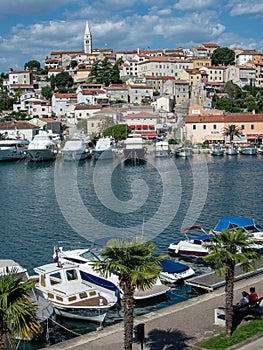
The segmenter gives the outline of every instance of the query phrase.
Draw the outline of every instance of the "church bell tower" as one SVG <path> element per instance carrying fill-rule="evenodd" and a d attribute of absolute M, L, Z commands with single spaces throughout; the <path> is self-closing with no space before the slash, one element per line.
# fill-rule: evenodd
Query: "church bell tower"
<path fill-rule="evenodd" d="M 88 21 L 86 21 L 86 24 L 84 36 L 84 53 L 87 54 L 91 54 L 92 52 L 92 37 L 89 26 Z"/>

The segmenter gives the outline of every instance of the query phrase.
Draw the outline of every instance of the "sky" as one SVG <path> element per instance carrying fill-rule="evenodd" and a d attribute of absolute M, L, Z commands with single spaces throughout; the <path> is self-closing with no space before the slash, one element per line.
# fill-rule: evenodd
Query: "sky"
<path fill-rule="evenodd" d="M 10 69 L 24 69 L 24 64 L 31 60 L 38 60 L 43 68 L 45 59 L 53 51 L 84 50 L 83 38 L 86 21 L 88 21 L 92 35 L 93 48 L 111 48 L 115 51 L 123 50 L 175 48 L 182 46 L 187 48 L 204 43 L 215 43 L 222 47 L 263 50 L 262 26 L 263 22 L 263 0 L 180 0 L 174 1 L 166 0 L 26 0 L 0 0 L 0 72 L 8 73 Z"/>

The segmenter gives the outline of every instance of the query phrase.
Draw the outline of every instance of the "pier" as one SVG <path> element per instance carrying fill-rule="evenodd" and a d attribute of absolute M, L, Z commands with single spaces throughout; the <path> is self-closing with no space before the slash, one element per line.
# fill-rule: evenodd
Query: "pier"
<path fill-rule="evenodd" d="M 199 293 L 206 292 L 211 292 L 218 288 L 219 288 L 225 285 L 225 279 L 224 275 L 222 276 L 215 274 L 215 272 L 210 272 L 199 276 L 193 277 L 185 281 L 185 284 L 191 286 L 193 290 Z M 255 264 L 256 269 L 255 270 L 246 272 L 241 268 L 240 264 L 236 266 L 235 271 L 235 276 L 234 278 L 235 282 L 241 280 L 263 273 L 263 262 L 259 262 Z"/>

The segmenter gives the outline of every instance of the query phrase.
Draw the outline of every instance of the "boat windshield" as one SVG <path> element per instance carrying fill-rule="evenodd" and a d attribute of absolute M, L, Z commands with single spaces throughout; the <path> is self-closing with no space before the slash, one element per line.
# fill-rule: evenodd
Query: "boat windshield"
<path fill-rule="evenodd" d="M 100 260 L 97 255 L 92 252 L 93 251 L 87 250 L 87 251 L 79 255 L 85 259 L 90 260 L 98 261 Z"/>
<path fill-rule="evenodd" d="M 252 225 L 250 226 L 245 226 L 244 229 L 247 233 L 252 233 L 259 232 L 263 231 L 263 228 L 258 225 Z"/>

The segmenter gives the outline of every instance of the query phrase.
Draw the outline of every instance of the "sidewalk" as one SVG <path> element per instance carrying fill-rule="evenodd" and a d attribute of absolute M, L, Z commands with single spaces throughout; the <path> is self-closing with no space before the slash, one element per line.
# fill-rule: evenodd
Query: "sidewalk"
<path fill-rule="evenodd" d="M 161 310 L 142 316 L 136 318 L 134 324 L 145 323 L 145 340 L 142 348 L 140 343 L 134 343 L 133 350 L 150 350 L 175 349 L 179 350 L 188 349 L 197 349 L 196 344 L 203 339 L 207 338 L 224 331 L 223 327 L 214 324 L 214 309 L 224 305 L 225 296 L 224 291 L 224 286 L 214 292 L 202 295 L 178 304 L 173 305 Z M 90 333 L 50 347 L 51 350 L 108 350 L 119 350 L 123 349 L 123 322 L 107 327 L 99 331 Z M 255 286 L 259 296 L 263 296 L 263 283 L 262 274 L 257 276 L 237 282 L 235 284 L 235 296 L 234 303 L 238 301 L 242 290 L 248 290 L 250 286 Z M 263 346 L 258 348 L 260 341 L 257 336 L 255 340 L 244 345 L 240 344 L 238 349 L 247 350 L 263 349 Z M 255 342 L 255 347 L 252 346 Z"/>

